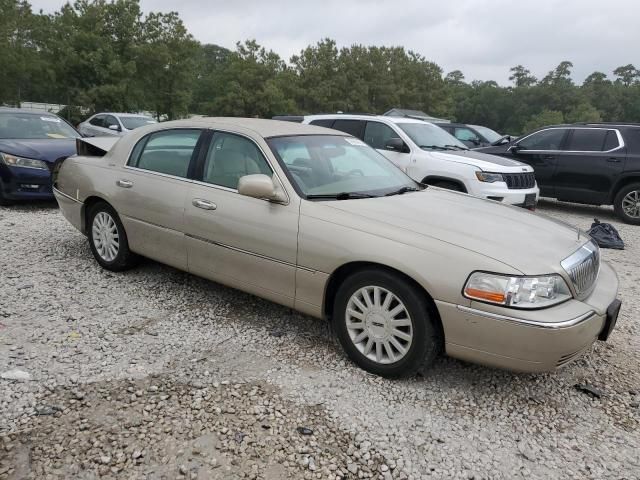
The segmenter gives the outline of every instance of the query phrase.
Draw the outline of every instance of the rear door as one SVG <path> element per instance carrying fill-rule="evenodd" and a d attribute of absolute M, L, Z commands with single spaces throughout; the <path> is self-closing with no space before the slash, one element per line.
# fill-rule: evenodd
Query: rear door
<path fill-rule="evenodd" d="M 557 199 L 562 200 L 596 204 L 607 203 L 610 192 L 623 170 L 626 156 L 626 150 L 620 133 L 617 129 L 599 128 L 584 128 L 576 127 L 571 129 L 563 150 L 557 157 L 557 165 L 554 176 L 554 181 Z"/>
<path fill-rule="evenodd" d="M 155 132 L 144 137 L 136 144 L 127 163 L 116 180 L 117 191 L 112 201 L 121 217 L 127 232 L 130 247 L 134 252 L 187 271 L 187 253 L 184 235 L 184 207 L 191 180 L 194 162 L 201 144 L 202 129 L 171 129 Z"/>
<path fill-rule="evenodd" d="M 558 158 L 561 153 L 570 129 L 563 127 L 555 127 L 537 131 L 525 137 L 517 142 L 509 148 L 506 155 L 528 164 L 534 168 L 536 180 L 541 191 L 541 196 L 556 197 L 555 172 L 557 166 Z"/>

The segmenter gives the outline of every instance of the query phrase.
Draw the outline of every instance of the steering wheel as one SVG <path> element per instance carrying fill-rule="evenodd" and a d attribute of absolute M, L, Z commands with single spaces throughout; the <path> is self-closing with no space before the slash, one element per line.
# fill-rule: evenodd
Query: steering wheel
<path fill-rule="evenodd" d="M 360 176 L 364 176 L 364 174 L 362 170 L 358 169 L 353 169 L 346 174 L 349 176 L 356 175 Z"/>

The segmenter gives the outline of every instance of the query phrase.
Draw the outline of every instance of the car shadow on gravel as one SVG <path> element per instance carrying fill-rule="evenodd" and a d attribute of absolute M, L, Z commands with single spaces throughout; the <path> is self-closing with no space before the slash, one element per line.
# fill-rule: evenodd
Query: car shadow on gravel
<path fill-rule="evenodd" d="M 540 199 L 538 206 L 544 208 L 538 212 L 545 214 L 550 214 L 549 210 L 552 210 L 558 213 L 578 215 L 583 215 L 592 218 L 597 218 L 601 221 L 614 222 L 620 222 L 620 219 L 616 216 L 612 207 L 608 206 L 601 206 L 581 204 L 558 201 L 551 199 Z"/>

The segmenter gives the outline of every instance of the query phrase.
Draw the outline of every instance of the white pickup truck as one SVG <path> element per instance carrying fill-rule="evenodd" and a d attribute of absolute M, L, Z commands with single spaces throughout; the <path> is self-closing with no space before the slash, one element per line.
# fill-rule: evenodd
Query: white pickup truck
<path fill-rule="evenodd" d="M 470 150 L 457 139 L 436 125 L 420 120 L 404 117 L 365 115 L 330 114 L 306 116 L 301 123 L 311 124 L 335 129 L 348 133 L 362 140 L 377 150 L 418 182 L 464 192 L 475 196 L 531 209 L 535 208 L 539 195 L 539 189 L 536 183 L 533 167 L 514 160 Z"/>

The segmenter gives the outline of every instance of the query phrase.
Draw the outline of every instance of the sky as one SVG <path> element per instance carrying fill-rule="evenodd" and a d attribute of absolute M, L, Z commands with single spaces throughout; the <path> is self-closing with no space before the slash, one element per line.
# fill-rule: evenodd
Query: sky
<path fill-rule="evenodd" d="M 213 43 L 233 49 L 237 41 L 254 39 L 261 45 L 276 52 L 286 60 L 307 46 L 327 37 L 335 39 L 339 47 L 355 44 L 386 46 L 403 46 L 420 54 L 439 65 L 444 71 L 461 70 L 467 80 L 494 80 L 503 85 L 509 84 L 509 68 L 521 63 L 540 79 L 564 59 L 574 63 L 573 77 L 578 83 L 595 70 L 610 74 L 616 67 L 631 63 L 640 68 L 640 0 L 477 0 L 314 0 L 140 0 L 143 11 L 177 11 L 192 35 L 202 43 Z M 62 0 L 29 0 L 35 12 L 41 9 L 48 13 L 57 10 L 66 2 Z"/>

